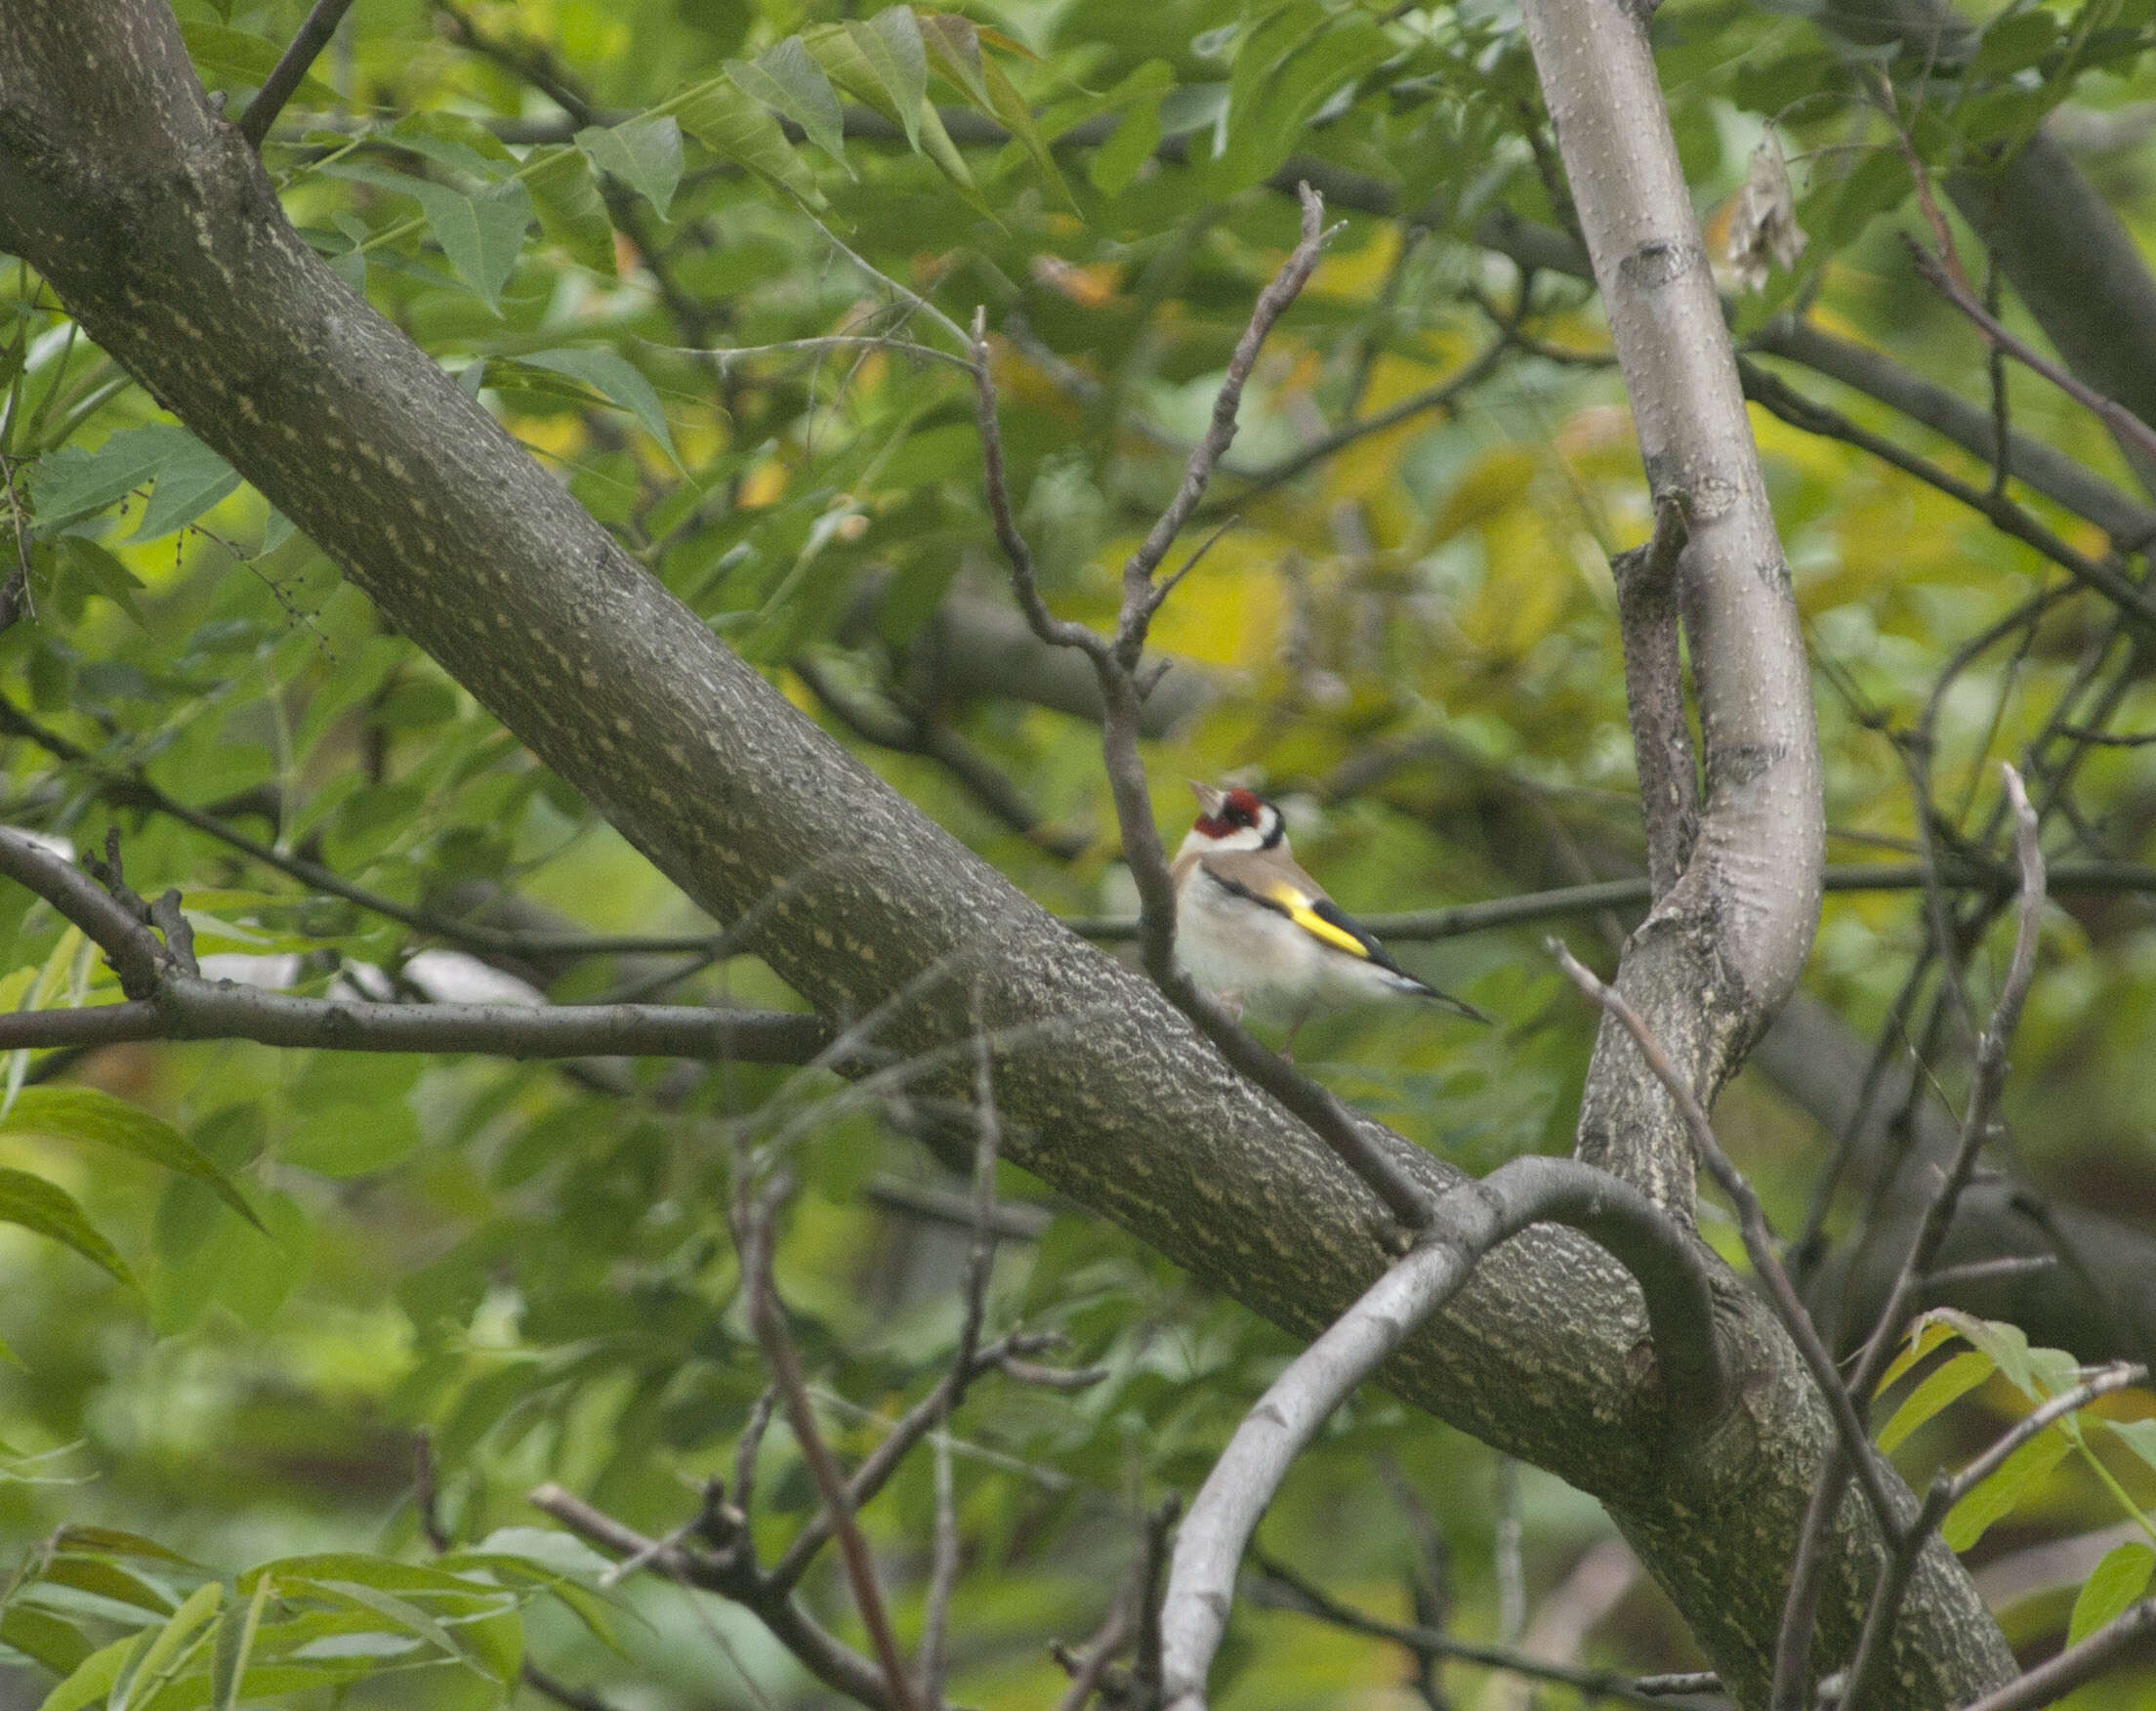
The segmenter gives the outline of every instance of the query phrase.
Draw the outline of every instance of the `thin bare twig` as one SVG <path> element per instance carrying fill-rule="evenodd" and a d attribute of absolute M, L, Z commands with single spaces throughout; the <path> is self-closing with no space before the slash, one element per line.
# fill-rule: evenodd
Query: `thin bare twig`
<path fill-rule="evenodd" d="M 848 1484 L 851 1506 L 857 1511 L 881 1491 L 905 1456 L 936 1428 L 960 1380 L 956 1368 L 948 1368 L 933 1389 L 892 1423 L 881 1442 L 859 1464 Z M 1043 1383 L 1050 1388 L 1082 1388 L 1099 1380 L 1097 1368 L 1067 1373 L 1029 1366 L 1023 1356 L 1056 1346 L 1061 1339 L 1050 1332 L 1014 1332 L 976 1349 L 966 1369 L 965 1385 L 993 1369 L 1023 1382 Z M 820 1514 L 802 1528 L 769 1572 L 768 1579 L 776 1587 L 791 1589 L 834 1532 L 828 1514 Z"/>
<path fill-rule="evenodd" d="M 759 920 L 773 899 L 767 898 L 729 931 L 722 934 L 600 936 L 559 933 L 529 933 L 494 928 L 421 906 L 411 906 L 350 882 L 317 862 L 285 853 L 246 835 L 224 818 L 180 801 L 157 787 L 143 771 L 111 765 L 41 724 L 0 693 L 0 731 L 28 739 L 62 763 L 81 767 L 96 777 L 100 796 L 120 806 L 145 809 L 175 818 L 253 860 L 326 895 L 336 897 L 379 916 L 476 951 L 524 957 L 696 953 L 738 943 L 753 918 Z"/>
<path fill-rule="evenodd" d="M 1968 1705 L 1964 1711 L 2035 1711 L 2053 1702 L 2101 1674 L 2131 1648 L 2141 1647 L 2156 1630 L 2156 1597 L 2136 1604 L 2105 1627 L 1992 1693 Z"/>
<path fill-rule="evenodd" d="M 1051 1651 L 1071 1678 L 1056 1711 L 1082 1711 L 1095 1694 L 1107 1688 L 1115 1660 L 1135 1644 L 1140 1654 L 1131 1672 L 1128 1691 L 1118 1695 L 1119 1703 L 1133 1711 L 1156 1711 L 1159 1686 L 1158 1577 L 1167 1557 L 1167 1537 L 1181 1512 L 1181 1497 L 1173 1492 L 1142 1518 L 1139 1553 L 1099 1627 L 1080 1650 L 1057 1645 Z"/>
<path fill-rule="evenodd" d="M 1800 431 L 1850 444 L 1960 502 L 2070 573 L 2075 579 L 2146 622 L 2156 621 L 2156 599 L 2105 559 L 2093 558 L 2078 551 L 2001 491 L 1983 489 L 1801 393 L 1755 363 L 1739 358 L 1739 374 L 1746 396 Z"/>
<path fill-rule="evenodd" d="M 2021 885 L 2015 939 L 2007 974 L 1989 1021 L 1977 1042 L 1975 1073 L 1964 1118 L 1958 1153 L 1932 1200 L 1849 1387 L 1857 1401 L 1866 1402 L 1890 1357 L 1911 1306 L 1932 1267 L 1990 1129 L 1992 1115 L 2004 1086 L 2008 1049 L 2033 976 L 2047 889 L 2046 867 L 2038 837 L 2037 820 L 2018 773 L 2009 765 L 2000 769 L 2013 816 Z"/>
<path fill-rule="evenodd" d="M 1265 1580 L 1259 1583 L 1257 1602 L 1271 1603 L 1348 1631 L 1393 1642 L 1418 1656 L 1447 1658 L 1572 1688 L 1590 1698 L 1658 1706 L 1673 1692 L 1719 1690 L 1716 1678 L 1687 1677 L 1687 1684 L 1704 1679 L 1714 1685 L 1704 1688 L 1689 1685 L 1658 1693 L 1643 1689 L 1638 1680 L 1613 1670 L 1588 1668 L 1541 1659 L 1506 1646 L 1484 1645 L 1421 1625 L 1403 1625 L 1383 1620 L 1335 1599 L 1282 1563 L 1261 1551 L 1253 1551 L 1254 1562 Z M 1276 1590 L 1266 1598 L 1266 1581 Z"/>
<path fill-rule="evenodd" d="M 1650 881 L 1643 877 L 1602 881 L 1432 909 L 1358 916 L 1361 923 L 1385 941 L 1430 942 L 1570 916 L 1645 906 L 1652 900 Z M 2049 889 L 2053 893 L 2156 894 L 2156 865 L 2112 861 L 2060 862 L 2050 874 Z M 1824 874 L 1824 891 L 1836 894 L 1919 891 L 1926 885 L 1926 871 L 1920 863 L 1831 865 Z M 1938 881 L 1949 889 L 2005 897 L 2015 891 L 2014 871 L 1962 854 L 1942 855 L 1937 867 Z M 1078 936 L 1103 942 L 1128 942 L 1140 937 L 1140 922 L 1136 916 L 1062 917 L 1062 924 Z"/>
<path fill-rule="evenodd" d="M 2041 376 L 2098 417 L 2113 435 L 2145 456 L 2156 457 L 2156 431 L 2117 401 L 2102 395 L 2018 339 L 1992 315 L 1953 271 L 1905 233 L 1916 271 L 1969 319 L 1991 344 Z"/>
<path fill-rule="evenodd" d="M 2002 767 L 2006 803 L 2013 817 L 2020 885 L 2017 931 L 2006 980 L 1976 1048 L 1976 1073 L 1965 1113 L 1958 1152 L 1932 1199 L 1850 1382 L 1829 1393 L 1855 1407 L 1867 1403 L 1892 1355 L 1901 1327 L 1919 1298 L 1990 1129 L 1991 1114 L 2004 1084 L 2006 1054 L 2033 974 L 2048 880 L 2038 836 L 2038 821 L 2017 772 Z M 1816 1575 L 1823 1541 L 1852 1462 L 1859 1472 L 1869 1464 L 1869 1444 L 1858 1450 L 1845 1434 L 1822 1469 L 1800 1537 L 1778 1642 L 1774 1699 L 1775 1711 L 1790 1711 L 1803 1702 L 1816 1598 Z M 1877 1669 L 1905 1587 L 1925 1541 L 1887 1526 L 1893 1573 L 1901 1578 L 1897 1589 L 1883 1578 L 1875 1607 L 1883 1627 L 1871 1636 L 1871 1658 L 1860 1638 L 1859 1660 L 1868 1671 Z M 1917 1525 L 1929 1530 L 1920 1511 Z"/>
<path fill-rule="evenodd" d="M 1957 1475 L 1936 1477 L 1914 1523 L 1879 1577 L 1841 1702 L 1847 1711 L 1864 1711 L 1883 1689 L 1886 1643 L 1928 1537 L 1956 1503 L 1998 1471 L 2014 1452 L 2043 1432 L 2098 1398 L 2147 1379 L 2147 1367 L 2134 1363 L 2120 1363 L 2097 1373 L 2033 1410 Z"/>
<path fill-rule="evenodd" d="M 1181 969 L 1174 954 L 1175 897 L 1138 746 L 1143 691 L 1139 675 L 1147 630 L 1162 592 L 1153 578 L 1233 439 L 1240 397 L 1266 335 L 1313 271 L 1325 236 L 1321 201 L 1306 184 L 1301 189 L 1302 221 L 1300 240 L 1279 272 L 1261 294 L 1223 379 L 1207 432 L 1190 453 L 1178 493 L 1124 566 L 1121 608 L 1112 638 L 1051 613 L 1039 592 L 1032 554 L 1013 518 L 982 312 L 976 312 L 972 339 L 976 378 L 976 419 L 983 448 L 986 499 L 1020 609 L 1040 642 L 1082 651 L 1094 667 L 1103 705 L 1102 747 L 1125 857 L 1140 897 L 1139 936 L 1149 976 L 1235 1067 L 1304 1121 L 1376 1193 L 1400 1226 L 1418 1229 L 1429 1215 L 1432 1196 L 1337 1099 L 1251 1037 Z"/>
<path fill-rule="evenodd" d="M 933 1507 L 930 1579 L 926 1601 L 920 1653 L 923 1701 L 932 1709 L 943 1705 L 949 1608 L 962 1559 L 949 1434 L 940 1431 L 932 1436 Z"/>
<path fill-rule="evenodd" d="M 526 1500 L 588 1541 L 621 1558 L 643 1557 L 655 1571 L 684 1585 L 715 1593 L 743 1606 L 823 1684 L 840 1693 L 877 1711 L 900 1711 L 912 1702 L 892 1698 L 888 1676 L 876 1663 L 852 1650 L 820 1626 L 789 1594 L 765 1584 L 739 1550 L 712 1551 L 687 1542 L 671 1545 L 649 1538 L 559 1485 L 548 1483 L 531 1490 Z"/>
<path fill-rule="evenodd" d="M 310 66 L 329 42 L 353 0 L 317 0 L 238 122 L 239 131 L 258 151 L 282 108 L 305 76 Z"/>
<path fill-rule="evenodd" d="M 804 1373 L 777 1294 L 771 1267 L 774 1240 L 772 1196 L 750 1209 L 741 1234 L 743 1277 L 749 1292 L 750 1318 L 798 1447 L 808 1465 L 839 1542 L 856 1610 L 868 1632 L 894 1711 L 919 1711 L 918 1700 L 888 1617 L 872 1555 L 858 1525 L 849 1487 L 816 1423 Z"/>

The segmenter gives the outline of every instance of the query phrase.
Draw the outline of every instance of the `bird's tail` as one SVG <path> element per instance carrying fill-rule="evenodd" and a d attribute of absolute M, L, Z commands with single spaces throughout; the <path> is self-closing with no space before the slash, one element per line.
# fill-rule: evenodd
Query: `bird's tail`
<path fill-rule="evenodd" d="M 1432 1001 L 1467 1020 L 1486 1025 L 1494 1025 L 1492 1019 L 1470 1004 L 1410 977 L 1412 987 L 1416 995 Z"/>

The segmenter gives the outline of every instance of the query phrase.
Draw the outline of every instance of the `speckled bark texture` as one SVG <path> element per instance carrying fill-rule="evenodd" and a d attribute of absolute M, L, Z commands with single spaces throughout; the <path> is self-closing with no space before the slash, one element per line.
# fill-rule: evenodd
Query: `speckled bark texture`
<path fill-rule="evenodd" d="M 165 7 L 154 0 L 0 0 L 0 244 L 35 265 L 92 336 L 319 543 L 380 606 L 715 917 L 731 919 L 783 885 L 755 947 L 826 1015 L 855 1014 L 940 966 L 892 1022 L 891 1040 L 919 1048 L 962 1038 L 975 978 L 994 1024 L 1041 1023 L 999 1054 L 1011 1156 L 1287 1327 L 1314 1331 L 1383 1269 L 1378 1204 L 1312 1138 L 1237 1079 L 1147 984 L 1071 937 L 819 733 L 637 564 L 435 364 L 344 287 L 292 232 L 249 149 L 206 105 Z M 1764 1677 L 1786 1563 L 1821 1429 L 1793 1356 L 1738 1288 L 1728 1290 L 1727 1328 L 1750 1397 L 1711 1432 L 1686 1436 L 1664 1423 L 1638 1352 L 1644 1320 L 1631 1280 L 1581 1237 L 1538 1230 L 1510 1243 L 1389 1371 L 1399 1394 L 1605 1499 L 1731 1680 L 1755 1697 Z M 1964 1576 L 1940 1563 L 1918 1584 L 1902 1627 L 1912 1711 L 1954 1703 L 2001 1653 Z M 1827 1604 L 1841 1635 L 1868 1545 L 1852 1516 Z M 1435 1185 L 1455 1179 L 1441 1164 L 1388 1137 Z"/>

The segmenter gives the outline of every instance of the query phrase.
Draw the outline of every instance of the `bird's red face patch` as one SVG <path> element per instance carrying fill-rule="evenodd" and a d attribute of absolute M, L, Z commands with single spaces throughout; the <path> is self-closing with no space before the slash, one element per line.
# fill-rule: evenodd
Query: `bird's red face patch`
<path fill-rule="evenodd" d="M 1259 822 L 1263 802 L 1248 788 L 1236 788 L 1225 795 L 1217 814 L 1200 815 L 1195 823 L 1197 831 L 1214 838 L 1224 838 L 1239 830 L 1255 827 Z"/>

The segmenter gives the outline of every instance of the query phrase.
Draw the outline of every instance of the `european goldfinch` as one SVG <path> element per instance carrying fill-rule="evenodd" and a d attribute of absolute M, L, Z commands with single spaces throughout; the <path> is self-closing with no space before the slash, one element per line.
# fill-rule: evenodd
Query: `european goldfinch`
<path fill-rule="evenodd" d="M 1291 856 L 1279 810 L 1246 788 L 1225 790 L 1191 781 L 1201 812 L 1172 864 L 1177 902 L 1176 957 L 1192 980 L 1231 1011 L 1288 1026 L 1284 1053 L 1313 1010 L 1322 1005 L 1405 997 L 1430 999 L 1472 1021 L 1488 1022 L 1479 1012 L 1408 975 L 1373 937 L 1337 906 Z"/>

